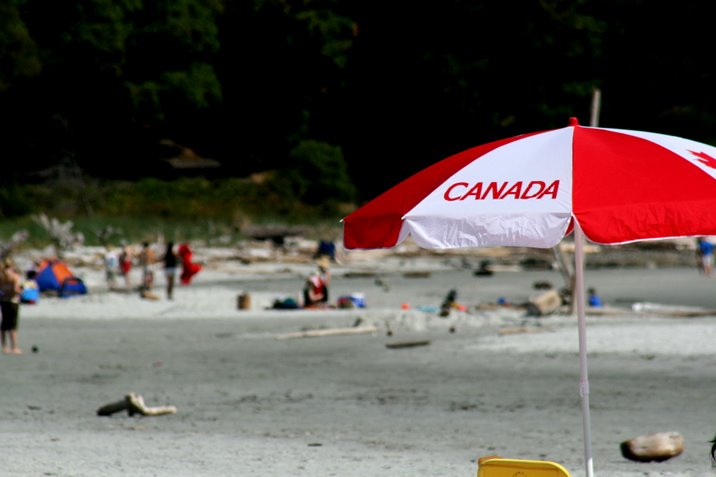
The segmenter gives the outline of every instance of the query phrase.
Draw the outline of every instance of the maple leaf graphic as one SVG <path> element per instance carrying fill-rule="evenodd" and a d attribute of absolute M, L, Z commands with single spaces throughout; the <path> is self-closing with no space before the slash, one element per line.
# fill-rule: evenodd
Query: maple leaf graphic
<path fill-rule="evenodd" d="M 697 157 L 697 160 L 708 167 L 716 169 L 716 158 L 713 157 L 703 152 L 698 152 L 689 150 L 690 153 Z"/>

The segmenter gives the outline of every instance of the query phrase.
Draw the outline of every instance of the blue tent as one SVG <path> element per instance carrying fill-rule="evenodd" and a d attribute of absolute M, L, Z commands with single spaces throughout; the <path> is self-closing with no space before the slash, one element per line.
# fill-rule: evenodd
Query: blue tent
<path fill-rule="evenodd" d="M 59 297 L 64 297 L 76 295 L 83 295 L 88 292 L 87 288 L 81 279 L 73 275 L 65 263 L 55 260 L 46 260 L 41 263 L 36 277 L 36 281 L 41 292 L 46 292 L 48 291 L 57 293 Z"/>

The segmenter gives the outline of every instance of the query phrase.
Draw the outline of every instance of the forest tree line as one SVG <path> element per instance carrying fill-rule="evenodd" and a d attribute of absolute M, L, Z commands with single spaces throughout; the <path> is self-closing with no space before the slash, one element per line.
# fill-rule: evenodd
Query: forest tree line
<path fill-rule="evenodd" d="M 422 2 L 351 0 L 4 0 L 0 2 L 0 126 L 3 136 L 1 185 L 47 180 L 69 170 L 90 177 L 133 180 L 159 173 L 155 166 L 162 153 L 160 140 L 174 142 L 222 164 L 214 173 L 222 177 L 240 177 L 267 170 L 276 171 L 287 191 L 312 204 L 327 199 L 362 202 L 425 166 L 471 146 L 525 132 L 565 126 L 571 115 L 589 123 L 592 91 L 602 90 L 601 126 L 675 134 L 716 144 L 714 39 L 707 3 L 697 1 L 653 2 L 642 0 L 535 0 L 529 1 L 429 0 Z"/>

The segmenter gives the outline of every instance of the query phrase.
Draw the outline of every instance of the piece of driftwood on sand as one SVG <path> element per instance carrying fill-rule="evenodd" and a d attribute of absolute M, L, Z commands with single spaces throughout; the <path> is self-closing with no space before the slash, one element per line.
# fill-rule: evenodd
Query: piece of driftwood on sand
<path fill-rule="evenodd" d="M 335 328 L 329 328 L 309 330 L 304 331 L 281 334 L 275 336 L 275 339 L 282 340 L 299 338 L 322 337 L 328 336 L 347 335 L 373 333 L 378 330 L 376 326 L 370 325 L 365 325 L 367 326 Z"/>
<path fill-rule="evenodd" d="M 395 349 L 410 348 L 430 345 L 432 341 L 428 340 L 415 340 L 411 341 L 403 341 L 386 343 L 386 348 L 391 349 Z"/>
<path fill-rule="evenodd" d="M 543 316 L 551 314 L 559 310 L 562 305 L 562 300 L 558 292 L 552 288 L 530 299 L 528 306 L 528 314 L 536 316 Z"/>
<path fill-rule="evenodd" d="M 130 416 L 137 414 L 144 416 L 156 416 L 176 413 L 178 409 L 174 406 L 159 406 L 151 407 L 146 405 L 142 396 L 135 393 L 128 393 L 122 400 L 107 404 L 101 407 L 97 410 L 97 415 L 102 416 L 108 416 L 126 410 Z"/>
<path fill-rule="evenodd" d="M 540 326 L 516 326 L 514 327 L 503 327 L 498 329 L 498 334 L 502 336 L 503 335 L 507 335 L 529 333 L 537 333 L 547 331 L 550 329 Z"/>
<path fill-rule="evenodd" d="M 597 316 L 653 316 L 679 318 L 690 318 L 711 317 L 716 316 L 716 309 L 702 308 L 695 307 L 691 308 L 685 307 L 677 307 L 659 306 L 651 308 L 646 307 L 642 309 L 637 307 L 637 309 L 605 306 L 606 307 L 588 307 L 585 311 L 586 315 Z"/>

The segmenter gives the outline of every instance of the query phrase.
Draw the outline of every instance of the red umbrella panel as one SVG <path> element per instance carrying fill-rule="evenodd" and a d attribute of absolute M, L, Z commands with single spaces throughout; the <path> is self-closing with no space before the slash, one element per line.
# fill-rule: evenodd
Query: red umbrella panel
<path fill-rule="evenodd" d="M 605 244 L 625 243 L 638 240 L 715 234 L 716 224 L 716 148 L 683 138 L 639 131 L 581 127 L 573 119 L 568 127 L 518 136 L 469 149 L 441 161 L 409 178 L 346 217 L 344 221 L 344 241 L 347 248 L 385 248 L 395 246 L 410 235 L 421 246 L 430 248 L 501 246 L 553 247 L 569 232 L 571 219 L 576 218 L 590 241 Z"/>

